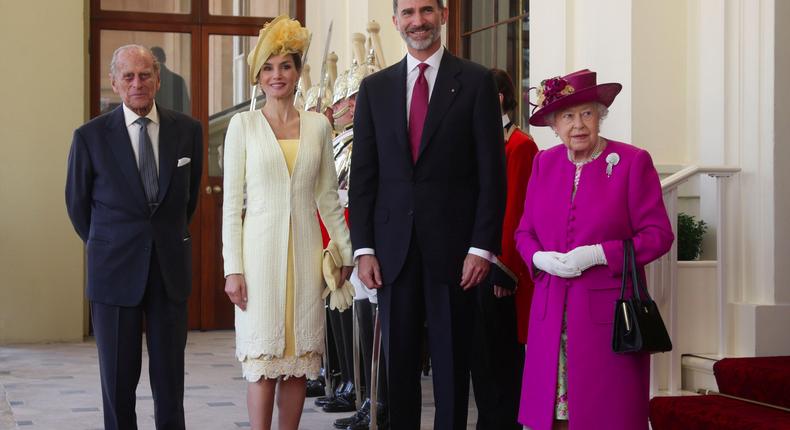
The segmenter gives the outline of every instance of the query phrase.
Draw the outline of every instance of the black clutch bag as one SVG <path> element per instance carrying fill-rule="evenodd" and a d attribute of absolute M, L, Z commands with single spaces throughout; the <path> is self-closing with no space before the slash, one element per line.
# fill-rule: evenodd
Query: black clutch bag
<path fill-rule="evenodd" d="M 635 255 L 632 240 L 624 240 L 624 260 L 620 298 L 617 300 L 615 309 L 612 348 L 615 353 L 632 353 L 645 352 L 650 353 L 671 351 L 672 343 L 659 312 L 658 307 L 649 294 L 645 285 L 640 285 L 639 279 L 636 267 Z M 633 289 L 633 297 L 626 299 L 625 293 L 630 276 Z"/>
<path fill-rule="evenodd" d="M 488 276 L 488 282 L 494 285 L 496 285 L 508 290 L 512 291 L 516 289 L 518 281 L 518 279 L 514 273 L 503 263 L 497 259 L 496 262 L 491 264 Z"/>

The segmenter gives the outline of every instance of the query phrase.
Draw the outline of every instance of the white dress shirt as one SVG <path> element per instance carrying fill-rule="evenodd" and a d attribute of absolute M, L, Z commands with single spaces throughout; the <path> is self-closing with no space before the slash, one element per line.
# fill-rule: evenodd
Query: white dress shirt
<path fill-rule="evenodd" d="M 141 117 L 135 113 L 124 104 L 123 109 L 125 122 L 138 168 L 139 170 L 139 134 L 142 126 L 134 122 Z M 159 172 L 159 143 L 158 139 L 159 135 L 159 118 L 156 104 L 154 104 L 150 112 L 145 116 L 151 120 L 147 126 L 147 129 L 153 150 L 157 173 Z"/>
<path fill-rule="evenodd" d="M 425 70 L 424 75 L 428 84 L 429 103 L 433 91 L 444 51 L 444 47 L 442 47 L 424 61 L 420 61 L 407 52 L 406 58 L 407 74 L 406 111 L 407 127 L 408 125 L 412 95 L 415 83 L 419 75 L 419 63 L 425 63 L 429 66 Z M 495 262 L 496 258 L 492 252 L 474 247 L 470 247 L 468 253 L 481 257 L 491 262 Z M 354 256 L 355 262 L 358 257 L 364 255 L 375 255 L 375 250 L 372 248 L 360 248 L 355 251 Z"/>

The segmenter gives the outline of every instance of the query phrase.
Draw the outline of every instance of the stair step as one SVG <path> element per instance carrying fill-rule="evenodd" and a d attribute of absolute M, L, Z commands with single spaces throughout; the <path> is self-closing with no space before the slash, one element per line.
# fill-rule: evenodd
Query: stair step
<path fill-rule="evenodd" d="M 684 354 L 681 359 L 682 386 L 682 390 L 691 392 L 695 392 L 699 389 L 705 389 L 718 391 L 718 386 L 713 369 L 714 364 L 721 358 L 714 354 Z"/>
<path fill-rule="evenodd" d="M 786 429 L 790 428 L 790 414 L 782 411 L 720 396 L 711 395 L 709 396 L 667 397 L 653 398 L 650 403 L 650 419 L 653 430 L 671 430 L 684 429 L 707 430 L 765 430 Z"/>
<path fill-rule="evenodd" d="M 727 394 L 769 404 L 790 408 L 790 356 L 772 357 L 727 358 L 719 361 L 714 365 L 714 372 L 721 392 Z"/>

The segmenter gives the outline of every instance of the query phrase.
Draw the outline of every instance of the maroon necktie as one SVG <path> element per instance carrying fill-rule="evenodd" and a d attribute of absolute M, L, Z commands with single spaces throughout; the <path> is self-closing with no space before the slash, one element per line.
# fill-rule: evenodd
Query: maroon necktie
<path fill-rule="evenodd" d="M 428 107 L 428 97 L 429 93 L 428 86 L 424 73 L 429 65 L 425 63 L 418 64 L 419 69 L 419 74 L 413 89 L 410 107 L 409 118 L 409 139 L 413 162 L 416 162 L 419 152 L 421 139 Z"/>

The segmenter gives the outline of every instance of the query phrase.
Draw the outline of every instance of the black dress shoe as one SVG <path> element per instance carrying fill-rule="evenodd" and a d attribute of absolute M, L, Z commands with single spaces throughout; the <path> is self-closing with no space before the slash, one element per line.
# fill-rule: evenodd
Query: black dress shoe
<path fill-rule="evenodd" d="M 341 412 L 353 412 L 356 410 L 355 401 L 355 396 L 353 392 L 347 394 L 343 394 L 336 396 L 334 400 L 324 405 L 322 408 L 324 412 L 332 413 Z"/>
<path fill-rule="evenodd" d="M 349 417 L 337 419 L 334 423 L 334 427 L 340 429 L 345 429 L 349 426 L 354 424 L 368 417 L 369 413 L 370 403 L 370 399 L 366 399 L 361 406 L 357 412 L 353 415 Z"/>
<path fill-rule="evenodd" d="M 346 427 L 346 430 L 368 430 L 370 425 L 370 417 L 369 415 L 365 415 L 363 419 L 355 423 L 353 423 Z"/>
<path fill-rule="evenodd" d="M 325 393 L 325 389 L 323 383 L 319 380 L 308 380 L 306 384 L 306 397 L 317 397 L 321 396 Z"/>
<path fill-rule="evenodd" d="M 334 401 L 338 396 L 343 394 L 349 392 L 348 386 L 353 393 L 353 383 L 347 381 L 338 385 L 334 393 L 330 396 L 321 396 L 317 398 L 314 402 L 316 406 L 323 408 L 327 404 Z"/>
<path fill-rule="evenodd" d="M 320 396 L 315 399 L 314 404 L 318 407 L 322 407 L 336 399 L 336 396 Z"/>

